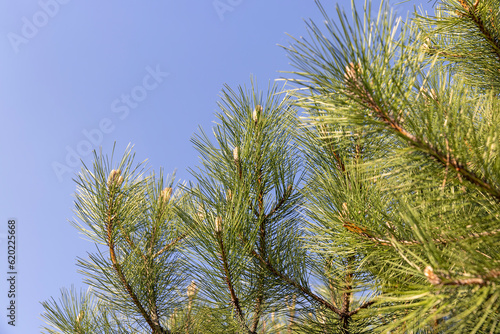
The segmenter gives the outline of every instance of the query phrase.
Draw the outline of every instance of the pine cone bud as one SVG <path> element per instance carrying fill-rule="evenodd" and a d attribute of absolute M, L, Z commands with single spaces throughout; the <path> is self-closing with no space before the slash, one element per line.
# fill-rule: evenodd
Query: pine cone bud
<path fill-rule="evenodd" d="M 431 45 L 431 41 L 430 38 L 426 38 L 426 39 L 422 46 L 422 49 L 427 52 L 428 51 L 432 49 Z"/>
<path fill-rule="evenodd" d="M 83 315 L 83 310 L 81 310 L 78 315 L 76 319 L 76 322 L 79 323 L 80 323 L 81 319 L 82 321 Z"/>
<path fill-rule="evenodd" d="M 217 217 L 215 221 L 215 231 L 216 233 L 220 233 L 222 230 L 222 219 L 221 217 Z"/>
<path fill-rule="evenodd" d="M 196 284 L 194 280 L 192 280 L 192 281 L 188 287 L 187 288 L 187 295 L 190 300 L 191 298 L 195 296 L 199 289 Z"/>
<path fill-rule="evenodd" d="M 263 109 L 261 105 L 257 105 L 254 110 L 253 113 L 252 117 L 255 123 L 257 123 L 259 119 Z"/>
<path fill-rule="evenodd" d="M 231 189 L 228 189 L 226 193 L 226 201 L 229 202 L 232 200 L 232 193 Z"/>
<path fill-rule="evenodd" d="M 235 162 L 238 161 L 239 161 L 239 147 L 236 146 L 233 150 L 233 158 Z"/>
<path fill-rule="evenodd" d="M 172 194 L 172 189 L 171 187 L 167 187 L 161 191 L 160 197 L 161 201 L 166 202 L 168 202 Z"/>
<path fill-rule="evenodd" d="M 424 274 L 428 279 L 431 284 L 436 285 L 437 285 L 441 283 L 441 279 L 435 274 L 432 267 L 431 266 L 427 266 L 424 270 Z"/>
<path fill-rule="evenodd" d="M 120 187 L 123 182 L 123 176 L 119 175 L 121 174 L 121 172 L 118 168 L 118 170 L 112 170 L 109 175 L 108 178 L 107 183 L 109 188 L 110 188 L 114 186 Z"/>
<path fill-rule="evenodd" d="M 345 70 L 344 77 L 346 81 L 350 81 L 357 82 L 359 78 L 358 77 L 358 71 L 362 70 L 361 69 L 361 64 L 359 63 L 355 65 L 353 62 L 350 62 L 345 68 Z"/>

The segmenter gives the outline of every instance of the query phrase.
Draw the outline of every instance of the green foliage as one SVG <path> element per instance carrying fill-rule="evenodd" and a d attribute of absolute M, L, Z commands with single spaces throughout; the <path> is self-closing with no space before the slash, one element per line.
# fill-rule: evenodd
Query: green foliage
<path fill-rule="evenodd" d="M 351 18 L 338 8 L 335 22 L 318 2 L 325 19 L 323 28 L 308 21 L 309 37 L 294 40 L 286 50 L 297 69 L 282 93 L 274 84 L 263 94 L 254 84 L 234 90 L 228 87 L 223 91 L 212 138 L 201 129 L 192 141 L 200 155 L 200 167 L 191 170 L 194 181 L 173 191 L 173 179 L 164 180 L 162 173 L 145 175 L 144 164 L 135 165 L 129 150 L 115 167 L 112 160 L 96 154 L 93 169 L 84 167 L 77 179 L 76 210 L 80 232 L 96 244 L 96 251 L 78 262 L 91 290 L 80 295 L 63 289 L 61 300 L 44 302 L 48 333 L 363 333 L 498 333 L 499 310 L 500 161 L 498 151 L 500 127 L 499 99 L 500 43 L 499 0 L 442 0 L 433 17 L 421 14 L 405 23 L 383 3 L 374 19 L 368 2 L 361 13 L 353 6 Z"/>
<path fill-rule="evenodd" d="M 350 24 L 345 16 L 339 15 L 340 28 L 326 17 L 326 34 L 311 22 L 311 40 L 297 40 L 288 51 L 302 79 L 296 81 L 307 89 L 294 91 L 299 105 L 309 113 L 308 145 L 321 148 L 310 154 L 311 166 L 322 166 L 314 179 L 310 197 L 316 222 L 323 222 L 319 229 L 332 231 L 317 248 L 336 254 L 355 254 L 363 259 L 361 268 L 374 276 L 369 280 L 378 285 L 371 290 L 379 292 L 373 311 L 393 314 L 394 318 L 379 329 L 405 331 L 416 328 L 447 332 L 495 332 L 498 320 L 498 279 L 500 275 L 498 253 L 500 169 L 498 154 L 499 112 L 495 79 L 489 80 L 489 75 L 500 70 L 498 22 L 498 1 L 455 2 L 445 1 L 439 8 L 436 18 L 422 17 L 398 29 L 398 22 L 387 8 L 382 8 L 377 21 L 359 17 L 355 10 Z M 342 226 L 359 239 L 359 244 L 350 241 Z"/>
<path fill-rule="evenodd" d="M 297 126 L 297 120 L 287 100 L 278 96 L 276 87 L 271 87 L 266 98 L 253 87 L 249 91 L 242 87 L 236 92 L 227 87 L 223 93 L 217 125 L 213 129 L 215 142 L 211 142 L 207 135 L 203 132 L 193 140 L 202 160 L 200 169 L 192 172 L 196 182 L 185 190 L 190 197 L 190 207 L 182 215 L 189 231 L 188 247 L 192 250 L 189 258 L 194 260 L 196 279 L 200 284 L 200 296 L 215 307 L 233 312 L 237 322 L 243 330 L 254 332 L 261 327 L 261 318 L 283 308 L 285 296 L 294 293 L 295 288 L 281 284 L 275 271 L 295 282 L 307 284 L 305 254 L 301 241 L 300 194 L 295 190 L 301 181 L 300 170 L 300 159 L 291 130 Z"/>

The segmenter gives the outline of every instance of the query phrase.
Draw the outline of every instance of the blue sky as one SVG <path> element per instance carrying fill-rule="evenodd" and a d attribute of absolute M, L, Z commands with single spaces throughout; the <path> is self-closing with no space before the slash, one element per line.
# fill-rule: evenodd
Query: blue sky
<path fill-rule="evenodd" d="M 133 143 L 138 162 L 147 159 L 151 168 L 157 170 L 162 166 L 167 174 L 176 169 L 178 180 L 190 179 L 186 169 L 198 165 L 198 156 L 189 140 L 200 125 L 209 132 L 222 88 L 225 83 L 234 88 L 250 83 L 250 75 L 255 76 L 260 88 L 267 88 L 268 82 L 286 76 L 278 71 L 291 70 L 285 51 L 277 45 L 289 45 L 290 39 L 286 33 L 296 37 L 306 34 L 304 19 L 322 20 L 313 0 L 260 1 L 238 0 L 130 1 L 25 0 L 11 1 L 2 0 L 0 4 L 0 157 L 0 278 L 0 333 L 38 333 L 42 324 L 40 301 L 59 296 L 60 287 L 83 286 L 75 264 L 77 256 L 84 257 L 94 246 L 82 238 L 69 222 L 73 217 L 74 174 L 80 170 L 80 158 L 86 163 L 92 162 L 90 151 L 101 147 L 109 154 L 115 141 L 119 157 L 129 143 Z M 7 325 L 7 249 L 5 237 L 9 218 L 17 221 L 16 327 Z M 432 4 L 425 1 L 392 2 L 403 16 L 417 4 L 430 10 Z M 334 16 L 334 0 L 322 2 L 329 13 Z M 350 1 L 343 1 L 340 5 L 350 9 Z"/>

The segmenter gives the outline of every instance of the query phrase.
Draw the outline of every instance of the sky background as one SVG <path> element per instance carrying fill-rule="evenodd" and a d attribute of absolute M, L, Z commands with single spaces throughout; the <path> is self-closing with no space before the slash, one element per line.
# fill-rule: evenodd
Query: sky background
<path fill-rule="evenodd" d="M 42 323 L 40 302 L 59 295 L 62 287 L 85 287 L 75 265 L 77 257 L 85 257 L 94 247 L 72 227 L 75 185 L 72 179 L 81 167 L 80 158 L 88 165 L 92 162 L 91 150 L 101 148 L 108 154 L 116 141 L 116 153 L 119 158 L 129 143 L 133 144 L 137 162 L 148 159 L 150 168 L 156 170 L 162 167 L 169 174 L 177 168 L 177 180 L 190 180 L 187 168 L 198 165 L 198 156 L 190 141 L 200 125 L 210 134 L 221 90 L 226 83 L 234 89 L 239 85 L 250 85 L 250 76 L 254 75 L 260 88 L 265 90 L 270 82 L 288 75 L 278 71 L 292 70 L 286 52 L 277 45 L 290 46 L 291 39 L 286 33 L 296 37 L 306 35 L 305 19 L 323 22 L 313 0 L 266 1 L 262 0 L 109 1 L 45 0 L 0 0 L 0 302 L 0 334 L 21 333 L 39 333 Z M 8 290 L 6 233 L 8 219 L 16 219 L 17 272 L 16 327 L 7 325 Z M 432 11 L 433 1 L 390 2 L 403 17 L 417 5 Z M 335 18 L 335 1 L 323 0 L 323 6 Z M 339 1 L 349 11 L 351 1 Z M 374 9 L 381 2 L 374 0 Z"/>

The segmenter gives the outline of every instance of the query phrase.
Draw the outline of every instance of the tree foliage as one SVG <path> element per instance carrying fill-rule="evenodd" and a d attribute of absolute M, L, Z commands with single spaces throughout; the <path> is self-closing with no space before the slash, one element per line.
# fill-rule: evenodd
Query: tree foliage
<path fill-rule="evenodd" d="M 295 39 L 285 48 L 296 70 L 283 88 L 272 84 L 264 94 L 252 83 L 251 88 L 224 89 L 212 137 L 201 129 L 192 141 L 200 155 L 200 166 L 191 170 L 193 181 L 174 188 L 173 180 L 154 173 L 146 174 L 143 164 L 135 164 L 129 149 L 118 164 L 96 153 L 93 169 L 85 166 L 77 179 L 76 210 L 79 221 L 75 224 L 96 246 L 96 251 L 78 262 L 89 286 L 88 292 L 62 291 L 61 299 L 43 302 L 48 333 L 368 333 L 495 333 L 500 331 L 499 310 L 500 160 L 498 154 L 500 126 L 499 76 L 500 66 L 500 3 L 496 0 L 441 0 L 433 16 L 421 14 L 404 22 L 383 3 L 374 19 L 368 2 L 361 12 L 353 4 L 351 17 L 338 7 L 335 21 L 318 2 L 325 19 L 323 27 L 307 21 L 309 36 Z"/>

